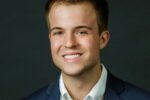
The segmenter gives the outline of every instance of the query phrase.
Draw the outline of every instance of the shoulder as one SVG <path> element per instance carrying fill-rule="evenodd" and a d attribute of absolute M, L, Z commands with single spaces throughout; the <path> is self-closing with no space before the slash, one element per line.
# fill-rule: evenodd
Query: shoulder
<path fill-rule="evenodd" d="M 134 85 L 119 79 L 110 74 L 109 73 L 108 80 L 108 84 L 107 84 L 109 88 L 110 88 L 121 98 L 123 98 L 123 100 L 150 100 L 150 93 L 149 93 L 146 91 Z"/>
<path fill-rule="evenodd" d="M 47 96 L 46 90 L 47 91 L 48 86 L 49 85 L 45 86 L 38 90 L 34 92 L 28 96 L 20 100 L 46 100 Z"/>
<path fill-rule="evenodd" d="M 135 99 L 138 100 L 150 100 L 150 93 L 134 85 L 123 81 L 124 87 L 124 92 L 121 94 L 122 98 L 129 97 L 131 98 L 131 100 Z"/>
<path fill-rule="evenodd" d="M 59 97 L 59 87 L 58 83 L 59 85 L 58 80 L 57 80 L 53 81 L 53 82 L 49 84 L 34 92 L 30 95 L 20 100 L 49 100 L 47 99 L 54 100 L 49 98 L 53 98 L 58 95 Z"/>

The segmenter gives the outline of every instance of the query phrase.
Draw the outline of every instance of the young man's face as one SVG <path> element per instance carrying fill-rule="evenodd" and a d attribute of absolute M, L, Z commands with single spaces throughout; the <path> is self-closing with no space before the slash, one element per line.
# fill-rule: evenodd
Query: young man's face
<path fill-rule="evenodd" d="M 98 33 L 98 28 L 96 14 L 93 8 L 90 4 L 86 3 L 82 3 L 84 4 L 69 5 L 61 4 L 55 4 L 53 5 L 48 17 L 49 19 L 50 28 L 50 32 L 49 36 L 51 48 L 52 57 L 55 64 L 62 72 L 63 74 L 73 76 L 81 75 L 81 74 L 91 70 L 95 67 L 99 67 L 100 65 L 100 59 L 99 55 L 100 51 L 100 48 L 103 48 L 106 44 L 108 36 L 108 32 L 104 32 L 104 34 L 100 35 L 99 31 Z"/>

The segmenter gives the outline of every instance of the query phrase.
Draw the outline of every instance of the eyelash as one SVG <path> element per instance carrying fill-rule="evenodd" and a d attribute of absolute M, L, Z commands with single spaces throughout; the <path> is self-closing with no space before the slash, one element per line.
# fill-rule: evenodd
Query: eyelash
<path fill-rule="evenodd" d="M 86 31 L 80 31 L 76 33 L 83 35 L 84 34 L 88 34 L 88 32 Z"/>
<path fill-rule="evenodd" d="M 78 31 L 74 33 L 81 35 L 88 34 L 88 32 L 86 31 Z M 50 34 L 55 35 L 62 35 L 64 33 L 61 31 L 56 31 L 58 32 L 53 32 Z"/>
<path fill-rule="evenodd" d="M 52 35 L 60 35 L 64 33 L 60 31 L 59 31 L 57 32 L 52 32 Z"/>

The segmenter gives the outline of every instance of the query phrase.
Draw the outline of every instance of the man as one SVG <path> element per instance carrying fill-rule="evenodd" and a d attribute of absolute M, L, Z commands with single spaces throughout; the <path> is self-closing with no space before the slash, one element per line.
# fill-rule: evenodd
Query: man
<path fill-rule="evenodd" d="M 108 24 L 108 11 L 107 2 L 104 0 L 49 0 L 46 7 L 46 14 L 49 32 L 49 36 L 51 52 L 53 60 L 55 64 L 61 71 L 60 77 L 54 82 L 38 91 L 34 93 L 30 96 L 23 100 L 150 100 L 150 95 L 144 91 L 134 86 L 120 80 L 111 75 L 108 70 L 106 70 L 105 66 L 100 62 L 101 60 L 99 55 L 101 54 L 100 50 L 104 48 L 107 44 L 109 40 L 109 32 L 107 28 Z"/>

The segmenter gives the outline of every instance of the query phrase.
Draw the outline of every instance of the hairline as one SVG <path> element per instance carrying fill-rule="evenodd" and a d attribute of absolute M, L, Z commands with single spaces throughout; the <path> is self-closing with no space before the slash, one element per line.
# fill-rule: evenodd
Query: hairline
<path fill-rule="evenodd" d="M 46 19 L 48 26 L 49 29 L 50 27 L 50 22 L 49 17 L 48 17 L 50 13 L 53 6 L 57 6 L 64 5 L 68 6 L 75 5 L 84 4 L 88 3 L 93 9 L 95 12 L 94 12 L 96 15 L 97 22 L 99 33 L 101 33 L 103 31 L 107 30 L 107 24 L 106 27 L 102 24 L 105 24 L 102 22 L 102 18 L 100 17 L 102 17 L 101 13 L 103 12 L 99 13 L 94 5 L 95 4 L 91 4 L 93 3 L 91 2 L 87 0 L 88 1 L 80 1 L 72 3 L 71 2 L 63 1 L 54 1 L 49 5 L 47 10 L 46 11 Z"/>

